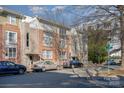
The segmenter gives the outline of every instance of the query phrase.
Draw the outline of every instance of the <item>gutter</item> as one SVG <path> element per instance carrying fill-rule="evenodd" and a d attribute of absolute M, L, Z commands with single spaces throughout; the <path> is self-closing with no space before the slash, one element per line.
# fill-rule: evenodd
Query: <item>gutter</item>
<path fill-rule="evenodd" d="M 0 14 L 10 14 L 14 15 L 19 18 L 23 19 L 26 18 L 25 16 L 18 12 L 14 11 L 1 7 L 0 8 Z"/>

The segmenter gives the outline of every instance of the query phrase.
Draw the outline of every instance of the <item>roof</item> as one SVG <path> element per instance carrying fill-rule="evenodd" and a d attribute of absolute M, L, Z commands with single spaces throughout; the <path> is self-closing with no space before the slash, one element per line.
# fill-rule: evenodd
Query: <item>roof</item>
<path fill-rule="evenodd" d="M 25 16 L 18 12 L 11 10 L 1 7 L 0 8 L 0 13 L 11 14 L 16 16 L 20 18 L 25 18 Z"/>
<path fill-rule="evenodd" d="M 64 28 L 68 30 L 70 30 L 70 28 L 62 24 L 58 23 L 48 20 L 44 19 L 40 17 L 36 17 L 38 20 L 46 24 L 52 25 L 58 27 Z"/>

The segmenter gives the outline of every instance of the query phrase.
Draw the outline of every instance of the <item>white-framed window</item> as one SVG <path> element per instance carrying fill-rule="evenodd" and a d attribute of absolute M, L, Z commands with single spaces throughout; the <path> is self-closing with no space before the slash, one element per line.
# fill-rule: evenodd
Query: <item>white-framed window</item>
<path fill-rule="evenodd" d="M 65 36 L 66 36 L 66 30 L 61 28 L 60 29 L 60 33 L 59 31 L 60 35 Z"/>
<path fill-rule="evenodd" d="M 16 58 L 16 53 L 17 55 L 16 51 L 17 52 L 16 48 L 11 47 L 7 47 L 6 49 L 6 53 L 5 56 L 9 58 Z"/>
<path fill-rule="evenodd" d="M 60 58 L 62 59 L 66 59 L 67 57 L 66 52 L 65 51 L 61 51 L 60 54 Z"/>
<path fill-rule="evenodd" d="M 43 42 L 45 46 L 52 47 L 52 42 L 53 38 L 51 34 L 47 33 L 45 33 L 43 37 Z"/>
<path fill-rule="evenodd" d="M 8 20 L 8 23 L 14 25 L 18 24 L 17 23 L 16 17 L 9 15 L 7 16 Z"/>
<path fill-rule="evenodd" d="M 8 44 L 13 44 L 17 43 L 17 32 L 7 31 L 5 33 L 5 42 Z"/>
<path fill-rule="evenodd" d="M 60 42 L 60 48 L 66 48 L 66 40 L 65 39 L 61 39 Z"/>
<path fill-rule="evenodd" d="M 52 59 L 53 55 L 53 51 L 44 50 L 42 53 L 43 57 L 46 59 Z"/>

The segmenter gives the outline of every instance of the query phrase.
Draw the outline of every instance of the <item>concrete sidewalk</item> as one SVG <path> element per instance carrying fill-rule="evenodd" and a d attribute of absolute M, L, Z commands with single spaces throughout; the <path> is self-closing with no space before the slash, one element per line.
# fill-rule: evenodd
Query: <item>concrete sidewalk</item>
<path fill-rule="evenodd" d="M 96 76 L 96 73 L 94 69 L 92 68 L 88 69 L 88 71 L 85 70 L 87 69 L 81 68 L 73 68 L 72 70 L 74 74 L 75 74 L 79 77 L 82 78 L 80 77 L 84 78 L 82 77 L 87 77 L 87 80 L 92 83 L 97 85 L 98 86 L 102 87 L 106 87 L 110 88 L 108 87 L 112 88 L 110 87 L 115 88 L 113 87 L 118 88 L 124 87 L 124 75 L 108 75 L 110 76 L 100 75 Z"/>

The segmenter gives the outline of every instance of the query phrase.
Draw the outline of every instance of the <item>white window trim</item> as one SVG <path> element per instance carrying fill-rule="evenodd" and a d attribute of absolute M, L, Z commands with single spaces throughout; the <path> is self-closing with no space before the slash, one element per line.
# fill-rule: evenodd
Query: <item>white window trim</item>
<path fill-rule="evenodd" d="M 8 44 L 12 42 L 9 42 L 9 34 L 8 33 L 15 33 L 16 34 L 15 38 L 16 36 L 15 40 L 16 39 L 14 43 L 17 43 L 17 32 L 10 31 L 6 31 L 5 30 L 5 34 L 6 36 L 6 32 L 7 32 L 7 40 L 5 41 L 7 45 Z"/>
<path fill-rule="evenodd" d="M 8 15 L 7 17 L 7 21 L 8 23 L 13 25 L 17 25 L 17 22 L 16 16 Z M 16 18 L 15 19 L 16 22 L 14 23 L 12 23 L 12 18 Z"/>
<path fill-rule="evenodd" d="M 42 53 L 43 57 L 46 59 L 53 59 L 53 51 L 48 50 L 44 50 Z M 51 54 L 48 58 L 47 55 L 48 52 Z"/>
<path fill-rule="evenodd" d="M 17 58 L 17 48 L 15 47 L 5 47 L 7 48 L 6 52 L 8 53 L 8 56 L 5 55 L 5 58 Z M 16 49 L 16 53 L 15 57 L 9 57 L 9 48 L 15 48 Z"/>
<path fill-rule="evenodd" d="M 51 43 L 53 41 L 53 37 L 45 34 L 43 36 L 43 42 L 44 46 L 51 47 L 53 46 L 53 43 Z M 51 41 L 48 42 L 50 43 L 52 44 L 46 44 L 45 39 L 46 38 L 47 38 L 51 40 Z"/>
<path fill-rule="evenodd" d="M 67 59 L 67 52 L 63 51 L 63 53 L 61 50 L 60 55 L 61 59 Z M 64 56 L 63 54 L 64 52 Z"/>
<path fill-rule="evenodd" d="M 60 39 L 60 48 L 66 48 L 67 47 L 66 40 L 64 39 Z M 64 44 L 64 45 L 63 46 L 63 44 Z"/>

